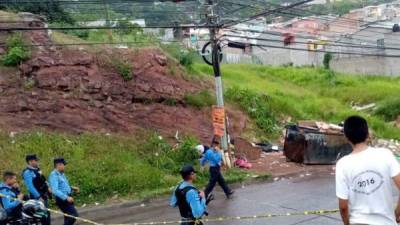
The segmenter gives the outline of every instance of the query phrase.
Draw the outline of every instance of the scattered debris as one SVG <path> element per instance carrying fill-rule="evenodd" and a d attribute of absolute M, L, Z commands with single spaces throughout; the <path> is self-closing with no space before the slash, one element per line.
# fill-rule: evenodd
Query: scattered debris
<path fill-rule="evenodd" d="M 363 111 L 372 110 L 376 108 L 376 104 L 374 103 L 370 103 L 372 104 L 368 104 L 363 106 L 352 105 L 352 109 L 358 111 Z"/>
<path fill-rule="evenodd" d="M 333 133 L 342 133 L 343 129 L 343 127 L 333 124 L 329 124 L 324 122 L 316 121 L 299 121 L 298 123 L 298 127 L 305 129 L 313 130 L 322 132 Z"/>
<path fill-rule="evenodd" d="M 390 140 L 378 139 L 373 141 L 372 141 L 371 145 L 375 147 L 382 148 L 386 148 L 392 151 L 393 153 L 398 154 L 400 155 L 400 142 L 397 140 Z"/>
<path fill-rule="evenodd" d="M 252 146 L 255 147 L 261 148 L 262 151 L 267 153 L 272 152 L 278 152 L 283 151 L 283 147 L 275 144 L 267 143 L 255 143 L 257 144 L 252 143 Z"/>
<path fill-rule="evenodd" d="M 234 165 L 240 168 L 249 169 L 253 168 L 252 167 L 252 164 L 248 162 L 246 158 L 239 158 L 235 160 Z"/>
<path fill-rule="evenodd" d="M 9 136 L 10 138 L 14 138 L 16 134 L 16 132 L 12 132 L 14 131 L 10 132 Z"/>

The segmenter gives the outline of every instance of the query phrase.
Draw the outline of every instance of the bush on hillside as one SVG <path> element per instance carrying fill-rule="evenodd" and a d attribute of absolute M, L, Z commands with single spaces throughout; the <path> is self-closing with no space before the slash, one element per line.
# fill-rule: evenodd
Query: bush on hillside
<path fill-rule="evenodd" d="M 7 50 L 5 54 L 1 59 L 2 64 L 6 66 L 16 66 L 20 64 L 22 62 L 30 58 L 30 52 L 23 40 L 23 38 L 21 34 L 20 33 L 16 33 L 9 37 L 6 42 L 6 48 Z"/>
<path fill-rule="evenodd" d="M 269 100 L 267 96 L 247 89 L 243 89 L 236 87 L 232 87 L 227 90 L 225 94 L 228 100 L 239 105 L 242 109 L 246 111 L 250 117 L 254 120 L 259 129 L 260 129 L 266 133 L 271 133 L 275 131 L 277 123 L 275 117 L 272 112 L 269 106 Z"/>
<path fill-rule="evenodd" d="M 192 106 L 197 108 L 201 108 L 211 106 L 215 103 L 214 97 L 213 97 L 208 90 L 204 90 L 196 94 L 189 94 L 185 96 L 184 100 L 187 105 Z"/>
<path fill-rule="evenodd" d="M 20 47 L 14 47 L 7 51 L 7 53 L 2 57 L 2 61 L 3 65 L 8 66 L 16 66 L 20 64 L 22 62 L 30 58 L 30 54 Z"/>
<path fill-rule="evenodd" d="M 0 8 L 4 8 L 10 10 L 18 12 L 28 12 L 44 16 L 48 21 L 53 22 L 64 22 L 72 25 L 75 21 L 69 13 L 65 11 L 63 5 L 56 1 L 47 1 L 45 2 L 37 1 L 21 3 L 17 1 L 6 1 L 6 3 L 0 3 Z"/>
<path fill-rule="evenodd" d="M 178 171 L 184 164 L 197 164 L 198 154 L 193 148 L 197 142 L 192 138 L 184 138 L 180 144 L 173 146 L 156 134 L 143 133 L 135 137 L 110 136 L 93 134 L 86 134 L 77 136 L 38 132 L 34 132 L 10 136 L 5 133 L 0 133 L 0 152 L 2 156 L 0 160 L 0 171 L 11 170 L 20 173 L 25 167 L 24 158 L 26 154 L 36 153 L 40 158 L 42 171 L 47 177 L 53 168 L 52 163 L 53 157 L 64 156 L 68 162 L 66 173 L 72 184 L 80 187 L 82 193 L 75 197 L 79 203 L 99 201 L 109 198 L 117 194 L 121 196 L 133 195 L 137 197 L 146 192 L 156 190 L 167 190 L 181 179 Z"/>
<path fill-rule="evenodd" d="M 143 33 L 143 28 L 140 27 L 140 25 L 136 24 L 137 23 L 133 24 L 128 20 L 127 19 L 125 20 L 121 20 L 116 23 L 116 27 L 119 28 L 115 31 L 119 34 L 122 35 L 127 35 L 131 34 L 135 35 L 138 33 Z"/>
<path fill-rule="evenodd" d="M 112 58 L 112 64 L 114 67 L 125 81 L 129 81 L 133 79 L 133 69 L 130 63 L 123 60 L 118 59 L 114 58 L 113 60 Z"/>
<path fill-rule="evenodd" d="M 193 64 L 194 63 L 195 53 L 193 51 L 189 50 L 182 50 L 179 55 L 179 60 L 180 64 L 186 68 L 190 68 Z"/>
<path fill-rule="evenodd" d="M 375 115 L 377 115 L 383 118 L 387 121 L 394 121 L 399 115 L 400 117 L 400 97 L 395 97 L 397 98 L 392 98 L 382 102 L 378 107 L 376 111 L 375 110 Z"/>
<path fill-rule="evenodd" d="M 194 50 L 192 49 L 186 49 L 183 47 L 177 44 L 163 44 L 165 45 L 161 45 L 162 49 L 168 53 L 174 58 L 179 61 L 179 63 L 187 69 L 191 69 L 194 63 L 197 62 L 203 62 L 200 55 Z"/>
<path fill-rule="evenodd" d="M 330 63 L 333 58 L 333 55 L 330 53 L 325 53 L 324 55 L 323 62 L 324 68 L 328 70 L 330 69 Z"/>

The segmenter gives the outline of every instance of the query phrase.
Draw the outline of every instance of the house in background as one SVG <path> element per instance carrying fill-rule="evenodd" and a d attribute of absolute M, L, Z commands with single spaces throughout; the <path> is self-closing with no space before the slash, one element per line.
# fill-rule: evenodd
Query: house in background
<path fill-rule="evenodd" d="M 372 23 L 366 26 L 354 33 L 341 38 L 339 41 L 345 43 L 349 43 L 349 46 L 331 47 L 328 49 L 337 52 L 357 52 L 363 54 L 369 54 L 374 56 L 356 55 L 336 54 L 332 63 L 332 68 L 337 71 L 348 73 L 371 75 L 379 75 L 400 76 L 400 57 L 383 57 L 389 55 L 395 55 L 400 56 L 400 50 L 396 49 L 400 41 L 400 30 L 393 29 L 396 24 L 398 24 L 398 19 L 393 22 L 389 21 Z M 366 48 L 358 47 L 359 46 L 367 46 Z"/>

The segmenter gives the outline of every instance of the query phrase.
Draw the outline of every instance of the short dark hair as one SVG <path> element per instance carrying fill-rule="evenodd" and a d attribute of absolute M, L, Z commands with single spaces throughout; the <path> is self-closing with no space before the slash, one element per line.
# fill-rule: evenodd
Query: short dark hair
<path fill-rule="evenodd" d="M 196 173 L 196 171 L 192 165 L 186 165 L 181 169 L 180 173 L 182 177 L 185 181 L 189 179 L 190 176 L 194 173 Z"/>
<path fill-rule="evenodd" d="M 219 138 L 215 136 L 214 136 L 211 142 L 211 146 L 218 145 L 220 144 L 220 141 L 218 140 Z"/>
<path fill-rule="evenodd" d="M 3 181 L 6 181 L 8 179 L 16 176 L 16 173 L 15 173 L 11 171 L 5 171 L 3 174 Z"/>
<path fill-rule="evenodd" d="M 348 118 L 347 118 L 344 123 L 344 133 L 347 139 L 353 144 L 357 144 L 365 142 L 368 138 L 369 134 L 369 130 L 367 121 L 362 117 L 358 116 L 352 116 Z"/>

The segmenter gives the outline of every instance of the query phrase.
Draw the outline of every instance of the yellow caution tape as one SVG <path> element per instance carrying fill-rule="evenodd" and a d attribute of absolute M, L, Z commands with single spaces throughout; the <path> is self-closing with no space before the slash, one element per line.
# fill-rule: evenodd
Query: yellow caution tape
<path fill-rule="evenodd" d="M 333 210 L 319 210 L 309 211 L 297 212 L 277 214 L 266 214 L 247 216 L 236 216 L 226 217 L 206 218 L 192 221 L 188 220 L 170 221 L 144 222 L 138 223 L 116 224 L 106 224 L 109 225 L 154 225 L 173 224 L 177 224 L 194 222 L 196 224 L 201 224 L 201 222 L 218 222 L 227 221 L 242 220 L 246 220 L 267 219 L 277 217 L 299 216 L 310 215 L 321 215 L 334 214 L 339 212 L 338 208 Z M 76 217 L 59 211 L 47 208 L 46 210 L 53 213 L 65 216 L 66 217 L 72 218 L 78 221 L 94 225 L 105 225 L 100 223 L 80 217 Z M 17 200 L 25 204 L 25 202 L 13 197 L 0 194 L 0 197 L 4 197 L 13 200 Z"/>
<path fill-rule="evenodd" d="M 277 217 L 299 216 L 310 215 L 321 215 L 334 214 L 339 212 L 340 211 L 336 209 L 334 210 L 317 210 L 313 211 L 295 212 L 291 213 L 273 214 L 267 214 L 248 216 L 239 216 L 225 217 L 209 218 L 205 218 L 200 220 L 192 221 L 186 221 L 188 220 L 182 221 L 169 221 L 147 222 L 138 223 L 118 224 L 107 224 L 110 225 L 153 225 L 174 224 L 179 224 L 185 222 L 189 223 L 192 222 L 198 223 L 199 222 L 218 222 L 227 221 L 242 220 L 246 220 L 267 219 Z"/>
<path fill-rule="evenodd" d="M 78 217 L 63 213 L 63 212 L 47 208 L 45 209 L 49 212 L 50 212 L 61 215 L 67 217 L 75 219 L 75 220 L 90 224 L 97 225 L 101 225 L 101 224 L 90 220 L 79 217 Z M 12 196 L 8 196 L 1 194 L 0 193 L 0 197 L 2 197 L 7 198 L 14 201 L 20 201 L 22 203 L 26 203 L 26 201 L 22 201 L 17 198 L 11 197 Z"/>

